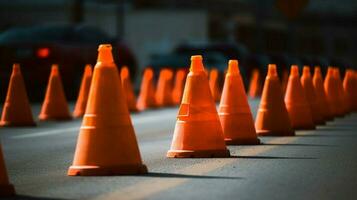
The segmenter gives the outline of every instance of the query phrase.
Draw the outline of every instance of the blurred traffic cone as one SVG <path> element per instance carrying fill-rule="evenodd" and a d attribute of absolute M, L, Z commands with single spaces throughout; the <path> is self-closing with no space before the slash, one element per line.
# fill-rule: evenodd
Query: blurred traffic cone
<path fill-rule="evenodd" d="M 173 104 L 178 105 L 180 103 L 182 96 L 185 83 L 186 74 L 186 70 L 184 69 L 179 69 L 176 73 L 174 87 L 172 93 Z"/>
<path fill-rule="evenodd" d="M 156 104 L 158 107 L 169 106 L 173 105 L 172 92 L 173 74 L 172 70 L 168 69 L 162 69 L 160 72 L 155 95 L 156 100 Z"/>
<path fill-rule="evenodd" d="M 7 197 L 15 195 L 15 190 L 13 185 L 9 183 L 9 181 L 6 168 L 4 159 L 1 144 L 0 147 L 0 197 Z"/>
<path fill-rule="evenodd" d="M 260 135 L 266 136 L 270 135 L 275 136 L 293 136 L 296 134 L 292 128 L 288 113 L 284 102 L 284 98 L 282 92 L 281 84 L 277 74 L 276 65 L 274 64 L 268 64 L 268 72 L 265 81 L 261 100 L 256 119 L 255 125 L 257 134 Z"/>
<path fill-rule="evenodd" d="M 39 117 L 40 120 L 68 120 L 72 118 L 70 114 L 68 106 L 63 88 L 59 72 L 58 65 L 54 64 L 53 66 L 52 64 L 51 72 L 46 92 L 45 100 L 44 100 Z"/>
<path fill-rule="evenodd" d="M 113 59 L 111 45 L 107 44 L 99 45 L 97 63 L 94 69 L 93 77 L 86 110 L 82 123 L 77 143 L 76 151 L 74 157 L 73 164 L 68 171 L 68 175 L 73 176 L 109 175 L 130 174 L 138 174 L 147 173 L 147 168 L 142 162 L 137 142 L 126 103 L 126 100 L 123 96 L 123 90 L 118 71 Z"/>
<path fill-rule="evenodd" d="M 326 95 L 327 100 L 332 116 L 335 117 L 338 115 L 338 107 L 337 109 L 338 105 L 339 107 L 337 97 L 338 95 L 337 90 L 337 86 L 336 81 L 334 75 L 334 71 L 333 67 L 328 67 L 327 73 L 324 82 L 324 88 Z"/>
<path fill-rule="evenodd" d="M 214 68 L 210 70 L 209 75 L 209 84 L 210 88 L 214 101 L 216 101 L 216 102 L 220 100 L 221 96 L 219 81 L 219 73 L 217 69 Z"/>
<path fill-rule="evenodd" d="M 144 110 L 149 108 L 156 107 L 155 93 L 154 78 L 154 74 L 152 69 L 150 68 L 146 68 L 144 71 L 140 89 L 140 93 L 137 102 L 137 108 L 140 110 Z"/>
<path fill-rule="evenodd" d="M 315 127 L 312 116 L 310 106 L 307 99 L 305 92 L 300 82 L 299 70 L 297 65 L 292 65 L 289 80 L 288 78 L 287 89 L 285 95 L 285 104 L 289 114 L 290 119 L 292 126 L 295 130 L 304 129 L 304 130 L 315 129 Z"/>
<path fill-rule="evenodd" d="M 191 62 L 190 73 L 188 74 L 184 91 L 183 97 L 177 118 L 176 125 L 172 142 L 171 147 L 167 154 L 167 157 L 183 158 L 186 157 L 228 157 L 230 154 L 225 144 L 224 137 L 215 104 L 210 91 L 209 84 L 202 61 L 202 55 L 191 56 Z"/>
<path fill-rule="evenodd" d="M 356 81 L 357 81 L 353 70 L 350 69 L 346 70 L 346 71 L 343 83 L 343 87 L 349 104 L 350 105 L 351 111 L 357 111 L 357 85 Z"/>
<path fill-rule="evenodd" d="M 324 119 L 320 110 L 319 111 L 318 103 L 313 84 L 309 66 L 304 66 L 303 68 L 303 72 L 301 78 L 301 82 L 303 89 L 304 89 L 307 101 L 309 104 L 312 117 L 314 124 L 318 124 L 319 125 L 325 124 Z"/>
<path fill-rule="evenodd" d="M 0 126 L 34 126 L 36 125 L 33 119 L 31 108 L 28 99 L 24 82 L 20 69 L 20 67 L 18 64 L 14 64 L 8 88 L 6 99 L 3 108 L 2 116 L 1 117 Z"/>
<path fill-rule="evenodd" d="M 84 72 L 81 83 L 80 89 L 73 113 L 73 117 L 77 117 L 75 118 L 81 117 L 84 115 L 87 103 L 89 91 L 91 83 L 92 75 L 92 66 L 89 64 L 88 63 L 85 67 Z"/>
<path fill-rule="evenodd" d="M 126 99 L 129 111 L 134 111 L 134 112 L 138 111 L 136 99 L 133 88 L 132 83 L 130 78 L 130 74 L 129 70 L 127 66 L 123 66 L 121 69 L 120 73 L 121 81 L 123 89 Z"/>
<path fill-rule="evenodd" d="M 282 72 L 282 79 L 281 84 L 282 82 L 282 88 L 283 94 L 285 94 L 287 87 L 289 79 L 289 75 L 287 70 L 285 68 Z"/>
<path fill-rule="evenodd" d="M 344 91 L 339 68 L 335 67 L 337 68 L 334 68 L 334 76 L 336 81 L 338 98 L 338 105 L 340 106 L 337 106 L 338 110 L 338 116 L 342 117 L 348 113 L 349 113 L 350 107 L 349 109 L 348 99 Z"/>
<path fill-rule="evenodd" d="M 249 93 L 248 93 L 251 98 L 256 98 L 261 96 L 262 90 L 261 76 L 258 69 L 253 69 L 250 81 L 249 89 Z"/>
<path fill-rule="evenodd" d="M 319 66 L 316 66 L 314 69 L 313 84 L 314 87 L 317 100 L 319 109 L 321 112 L 324 119 L 325 120 L 331 120 L 333 119 L 333 115 L 331 112 L 330 107 L 327 101 L 326 93 L 325 93 L 323 80 L 321 70 Z"/>
<path fill-rule="evenodd" d="M 245 144 L 258 144 L 261 142 L 257 137 L 254 125 L 254 121 L 252 115 L 248 102 L 243 83 L 239 70 L 237 60 L 230 60 L 229 62 L 228 71 L 226 75 L 221 99 L 219 107 L 219 115 L 225 138 L 226 144 L 244 145 Z"/>

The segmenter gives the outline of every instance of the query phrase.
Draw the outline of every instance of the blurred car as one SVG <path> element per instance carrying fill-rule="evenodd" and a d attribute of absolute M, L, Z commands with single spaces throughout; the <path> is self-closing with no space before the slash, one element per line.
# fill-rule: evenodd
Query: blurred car
<path fill-rule="evenodd" d="M 183 52 L 177 53 L 178 52 L 174 52 L 170 54 L 164 54 L 154 55 L 150 57 L 149 66 L 151 66 L 157 75 L 161 68 L 170 68 L 175 70 L 181 68 L 189 68 L 190 64 L 190 58 L 192 54 Z M 226 57 L 219 52 L 208 52 L 203 55 L 204 57 L 204 61 L 203 59 L 204 64 L 207 69 L 216 68 L 220 71 L 222 72 L 225 70 L 227 66 L 227 62 Z"/>
<path fill-rule="evenodd" d="M 113 55 L 118 67 L 125 65 L 129 66 L 132 76 L 134 76 L 137 68 L 135 59 L 129 48 L 123 44 L 116 41 L 100 30 L 96 28 L 88 26 L 60 25 L 48 25 L 44 26 L 38 26 L 26 28 L 12 28 L 0 34 L 0 96 L 3 100 L 5 96 L 13 63 L 20 63 L 22 72 L 24 77 L 28 95 L 31 101 L 41 101 L 44 97 L 45 90 L 47 83 L 51 65 L 55 63 L 59 64 L 60 71 L 67 99 L 72 100 L 76 98 L 82 75 L 85 63 L 94 65 L 96 62 L 98 45 L 102 43 L 109 43 L 113 45 Z"/>

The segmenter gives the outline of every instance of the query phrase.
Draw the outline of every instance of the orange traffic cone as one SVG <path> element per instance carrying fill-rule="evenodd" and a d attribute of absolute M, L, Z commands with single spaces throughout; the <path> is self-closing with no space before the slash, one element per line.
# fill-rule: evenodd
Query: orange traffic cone
<path fill-rule="evenodd" d="M 276 65 L 274 64 L 268 64 L 268 72 L 266 77 L 261 100 L 256 119 L 255 125 L 257 134 L 259 135 L 266 136 L 270 135 L 273 136 L 294 136 L 295 134 L 290 122 L 289 115 L 285 106 L 284 99 L 282 92 L 281 84 L 277 74 Z"/>
<path fill-rule="evenodd" d="M 285 94 L 287 87 L 289 79 L 289 75 L 287 70 L 285 68 L 282 72 L 282 82 L 281 80 L 283 94 Z"/>
<path fill-rule="evenodd" d="M 350 107 L 348 103 L 348 100 L 343 88 L 343 84 L 342 82 L 339 68 L 335 67 L 337 68 L 334 68 L 334 74 L 336 82 L 337 92 L 338 96 L 337 97 L 339 106 L 337 106 L 338 110 L 338 116 L 342 117 L 348 113 L 349 113 Z"/>
<path fill-rule="evenodd" d="M 310 106 L 307 99 L 305 92 L 300 82 L 299 70 L 297 65 L 292 65 L 289 80 L 288 78 L 287 89 L 285 95 L 285 104 L 289 114 L 290 119 L 292 126 L 295 130 L 300 129 L 306 130 L 315 129 L 315 127 L 312 116 Z"/>
<path fill-rule="evenodd" d="M 324 81 L 324 89 L 326 94 L 327 100 L 332 116 L 335 117 L 338 115 L 338 101 L 337 96 L 338 96 L 337 92 L 337 88 L 336 81 L 334 75 L 334 71 L 333 67 L 328 67 L 327 74 Z"/>
<path fill-rule="evenodd" d="M 147 173 L 147 168 L 142 162 L 137 142 L 127 106 L 125 97 L 123 99 L 123 89 L 121 85 L 120 77 L 111 52 L 112 48 L 109 44 L 99 45 L 97 63 L 94 69 L 93 78 L 90 90 L 87 107 L 79 134 L 76 150 L 74 157 L 73 164 L 68 171 L 68 175 L 73 176 L 110 175 Z"/>
<path fill-rule="evenodd" d="M 4 159 L 1 144 L 0 147 L 0 197 L 7 197 L 15 195 L 15 190 L 13 185 L 9 183 L 9 181 L 6 168 Z"/>
<path fill-rule="evenodd" d="M 92 76 L 92 66 L 89 64 L 88 63 L 85 67 L 84 72 L 81 83 L 80 89 L 77 100 L 75 106 L 75 108 L 72 115 L 77 118 L 83 116 L 86 108 L 88 97 L 90 87 Z"/>
<path fill-rule="evenodd" d="M 172 93 L 173 104 L 178 105 L 180 103 L 182 96 L 185 83 L 186 74 L 186 70 L 184 69 L 179 69 L 176 73 L 174 87 Z"/>
<path fill-rule="evenodd" d="M 158 107 L 169 106 L 173 105 L 172 92 L 173 73 L 172 70 L 168 69 L 163 69 L 160 71 L 159 78 L 157 83 L 157 87 L 155 95 L 156 100 L 156 104 Z"/>
<path fill-rule="evenodd" d="M 321 112 L 324 119 L 325 120 L 331 120 L 333 119 L 333 115 L 331 112 L 329 105 L 327 101 L 326 93 L 325 93 L 323 80 L 321 70 L 319 66 L 316 66 L 314 69 L 313 84 L 314 87 L 317 100 L 319 109 Z"/>
<path fill-rule="evenodd" d="M 303 72 L 301 78 L 301 83 L 303 88 L 305 92 L 306 97 L 310 107 L 312 118 L 315 124 L 316 124 L 320 125 L 325 124 L 324 119 L 320 110 L 319 109 L 317 100 L 313 84 L 309 66 L 304 66 L 303 68 Z"/>
<path fill-rule="evenodd" d="M 0 126 L 34 126 L 36 125 L 33 119 L 31 108 L 28 99 L 25 86 L 22 75 L 20 70 L 20 66 L 14 63 L 12 72 L 5 102 L 3 108 L 2 116 L 1 117 Z"/>
<path fill-rule="evenodd" d="M 68 120 L 72 118 L 70 114 L 68 106 L 63 88 L 59 72 L 58 65 L 54 64 L 53 66 L 52 64 L 51 72 L 46 92 L 45 100 L 44 100 L 39 117 L 40 120 Z"/>
<path fill-rule="evenodd" d="M 252 115 L 248 102 L 243 83 L 239 70 L 237 60 L 230 60 L 229 62 L 228 71 L 226 75 L 221 99 L 219 107 L 219 115 L 225 138 L 226 144 L 245 145 L 256 144 L 260 144 L 260 141 L 257 137 L 254 125 L 254 121 Z"/>
<path fill-rule="evenodd" d="M 188 74 L 185 87 L 182 101 L 179 110 L 175 129 L 171 147 L 167 154 L 167 157 L 183 158 L 188 157 L 228 157 L 230 154 L 225 144 L 224 137 L 215 104 L 210 91 L 209 84 L 202 61 L 202 55 L 191 56 L 191 64 L 190 73 Z"/>
<path fill-rule="evenodd" d="M 345 76 L 343 81 L 343 85 L 344 91 L 347 97 L 347 99 L 351 109 L 351 111 L 357 111 L 357 87 L 356 89 L 357 84 L 356 81 L 357 81 L 354 74 L 355 73 L 353 70 L 349 69 L 347 70 L 346 71 Z"/>
<path fill-rule="evenodd" d="M 258 69 L 253 69 L 250 81 L 249 90 L 249 97 L 254 98 L 260 97 L 262 92 L 261 76 Z"/>
<path fill-rule="evenodd" d="M 130 74 L 129 70 L 127 66 L 123 66 L 121 69 L 120 73 L 122 86 L 125 94 L 128 107 L 129 110 L 134 112 L 138 111 L 136 99 L 133 88 L 132 83 L 130 78 Z"/>
<path fill-rule="evenodd" d="M 154 74 L 152 69 L 150 68 L 146 68 L 144 71 L 140 89 L 140 93 L 137 102 L 137 108 L 140 110 L 144 110 L 149 108 L 156 107 L 155 93 L 154 80 Z"/>
<path fill-rule="evenodd" d="M 221 95 L 219 83 L 219 73 L 217 69 L 214 68 L 210 70 L 209 75 L 209 84 L 212 95 L 215 101 L 219 101 L 221 97 Z"/>

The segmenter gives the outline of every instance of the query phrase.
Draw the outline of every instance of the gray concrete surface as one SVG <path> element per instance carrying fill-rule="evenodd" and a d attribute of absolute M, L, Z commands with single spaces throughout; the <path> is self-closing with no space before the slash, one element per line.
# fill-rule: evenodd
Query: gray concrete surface
<path fill-rule="evenodd" d="M 66 172 L 72 161 L 80 120 L 75 120 L 67 122 L 40 122 L 36 128 L 1 128 L 0 133 L 4 154 L 11 182 L 15 185 L 18 196 L 14 199 L 181 199 L 321 199 L 357 199 L 357 114 L 352 114 L 335 120 L 324 126 L 320 126 L 314 131 L 298 131 L 296 137 L 265 137 L 261 138 L 264 144 L 257 146 L 229 146 L 232 158 L 192 159 L 168 159 L 164 156 L 169 148 L 174 127 L 177 108 L 168 108 L 132 114 L 132 118 L 143 160 L 151 172 L 147 175 L 127 176 L 83 177 L 66 177 Z M 250 101 L 254 114 L 259 101 Z M 38 115 L 39 105 L 33 105 L 34 114 Z"/>

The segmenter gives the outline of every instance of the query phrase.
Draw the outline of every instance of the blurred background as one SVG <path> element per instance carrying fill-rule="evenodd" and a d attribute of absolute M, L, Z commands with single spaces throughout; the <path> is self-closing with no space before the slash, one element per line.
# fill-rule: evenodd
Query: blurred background
<path fill-rule="evenodd" d="M 129 68 L 137 89 L 139 85 L 142 71 L 146 67 L 151 66 L 157 74 L 161 68 L 183 68 L 189 65 L 189 56 L 193 54 L 203 54 L 205 65 L 208 69 L 217 68 L 222 74 L 225 69 L 228 59 L 239 59 L 241 71 L 246 85 L 253 69 L 258 69 L 264 74 L 267 63 L 277 63 L 280 74 L 292 64 L 315 66 L 320 65 L 324 71 L 330 65 L 337 66 L 343 69 L 356 67 L 357 59 L 355 55 L 357 51 L 357 1 L 351 0 L 327 1 L 319 0 L 202 0 L 34 0 L 0 0 L 0 99 L 4 100 L 13 63 L 20 63 L 22 68 L 30 101 L 39 101 L 43 99 L 51 64 L 55 63 L 59 64 L 67 98 L 72 100 L 76 98 L 84 67 L 88 63 L 95 65 L 98 43 L 111 43 L 118 68 L 126 64 Z"/>

